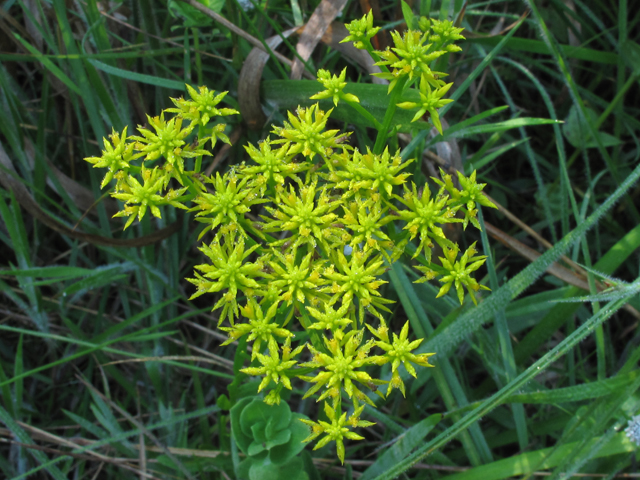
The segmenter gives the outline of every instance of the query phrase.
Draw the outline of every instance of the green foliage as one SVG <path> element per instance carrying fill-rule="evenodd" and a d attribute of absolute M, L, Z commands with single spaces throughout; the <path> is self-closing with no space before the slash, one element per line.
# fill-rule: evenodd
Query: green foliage
<path fill-rule="evenodd" d="M 621 141 L 612 135 L 602 132 L 597 132 L 597 139 L 592 136 L 589 130 L 589 124 L 596 125 L 598 122 L 598 117 L 595 111 L 589 108 L 585 108 L 586 117 L 582 117 L 576 108 L 572 106 L 563 126 L 563 132 L 565 137 L 570 144 L 574 146 L 584 146 L 588 148 L 597 148 L 599 143 L 604 146 L 613 146 L 620 145 Z"/>
<path fill-rule="evenodd" d="M 247 457 L 238 467 L 238 474 L 240 478 L 251 480 L 274 480 L 286 478 L 293 480 L 308 480 L 308 476 L 303 467 L 303 460 L 297 456 L 304 447 L 303 439 L 307 436 L 308 432 L 302 422 L 308 422 L 307 416 L 296 413 L 292 413 L 287 403 L 283 402 L 275 405 L 266 404 L 260 397 L 245 397 L 237 402 L 231 409 L 231 427 L 237 446 Z"/>
<path fill-rule="evenodd" d="M 182 20 L 185 27 L 211 27 L 213 23 L 210 17 L 200 12 L 194 7 L 175 0 L 169 0 L 168 8 L 170 13 Z M 218 13 L 221 11 L 224 5 L 224 0 L 198 0 L 202 5 Z"/>

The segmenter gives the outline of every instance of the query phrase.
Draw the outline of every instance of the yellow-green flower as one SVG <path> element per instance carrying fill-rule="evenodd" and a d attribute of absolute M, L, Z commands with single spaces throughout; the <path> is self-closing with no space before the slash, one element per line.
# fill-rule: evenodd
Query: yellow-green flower
<path fill-rule="evenodd" d="M 404 109 L 412 109 L 418 107 L 420 108 L 413 118 L 412 122 L 419 120 L 428 111 L 433 124 L 441 135 L 443 133 L 438 111 L 438 109 L 449 103 L 454 101 L 451 99 L 443 99 L 443 97 L 454 83 L 447 84 L 439 88 L 432 89 L 428 80 L 425 76 L 421 76 L 420 87 L 419 93 L 420 97 L 420 102 L 401 102 L 397 106 Z"/>
<path fill-rule="evenodd" d="M 396 31 L 390 32 L 395 46 L 378 53 L 382 60 L 376 63 L 377 65 L 390 67 L 390 73 L 385 72 L 373 74 L 376 76 L 390 80 L 389 93 L 393 90 L 399 79 L 406 76 L 409 80 L 423 74 L 429 78 L 434 79 L 438 76 L 443 75 L 438 72 L 433 72 L 430 67 L 431 63 L 442 55 L 447 51 L 433 49 L 431 44 L 426 43 L 429 34 L 414 30 L 407 30 L 402 35 Z"/>
<path fill-rule="evenodd" d="M 219 325 L 226 317 L 233 326 L 234 318 L 238 316 L 238 307 L 236 298 L 239 290 L 246 294 L 263 295 L 263 287 L 255 280 L 261 277 L 269 277 L 263 271 L 264 266 L 262 262 L 253 263 L 244 261 L 261 245 L 257 244 L 245 250 L 244 237 L 236 238 L 236 233 L 232 232 L 222 237 L 219 233 L 209 246 L 204 245 L 198 249 L 207 256 L 212 263 L 198 265 L 194 267 L 204 275 L 194 273 L 195 277 L 186 279 L 197 287 L 197 291 L 191 296 L 190 300 L 196 298 L 205 293 L 213 293 L 228 290 L 214 306 L 213 310 L 224 307 L 219 319 Z M 224 243 L 220 243 L 224 237 Z"/>
<path fill-rule="evenodd" d="M 291 236 L 280 241 L 272 242 L 273 247 L 287 243 L 297 248 L 300 244 L 307 244 L 314 248 L 318 242 L 327 252 L 331 249 L 331 245 L 340 238 L 341 230 L 332 224 L 339 217 L 333 212 L 340 204 L 329 196 L 326 188 L 322 189 L 318 196 L 317 182 L 315 181 L 298 189 L 298 195 L 293 185 L 288 188 L 278 188 L 276 196 L 277 209 L 269 207 L 265 208 L 275 219 L 263 217 L 266 221 L 261 228 L 266 232 L 281 232 L 286 231 L 291 232 Z"/>
<path fill-rule="evenodd" d="M 352 42 L 357 49 L 366 49 L 368 44 L 370 46 L 370 39 L 374 37 L 380 29 L 380 27 L 373 27 L 373 18 L 372 9 L 360 19 L 356 19 L 345 26 L 350 34 L 339 43 Z"/>
<path fill-rule="evenodd" d="M 105 149 L 100 157 L 89 157 L 85 158 L 86 161 L 93 164 L 94 168 L 108 168 L 107 172 L 101 183 L 100 187 L 104 188 L 113 178 L 120 171 L 128 172 L 131 161 L 143 155 L 142 153 L 134 154 L 134 143 L 127 143 L 127 127 L 124 127 L 122 134 L 118 134 L 113 128 L 110 137 L 110 142 L 104 137 L 103 141 Z"/>
<path fill-rule="evenodd" d="M 319 290 L 326 282 L 321 275 L 322 262 L 317 262 L 312 266 L 313 251 L 309 253 L 298 262 L 296 260 L 297 250 L 294 248 L 291 253 L 284 255 L 276 250 L 272 251 L 277 260 L 268 262 L 273 271 L 270 282 L 271 287 L 277 289 L 281 294 L 279 298 L 290 305 L 294 302 L 304 305 L 306 298 L 314 305 L 321 299 L 326 299 L 326 296 L 322 295 Z"/>
<path fill-rule="evenodd" d="M 392 371 L 392 378 L 388 385 L 387 397 L 394 388 L 399 388 L 405 397 L 405 387 L 398 371 L 400 364 L 403 364 L 408 373 L 417 378 L 415 370 L 412 363 L 426 367 L 433 367 L 428 360 L 435 353 L 417 354 L 411 353 L 421 344 L 424 339 L 419 339 L 409 342 L 408 338 L 409 328 L 408 320 L 403 327 L 399 336 L 393 333 L 393 341 L 390 341 L 388 334 L 388 329 L 383 319 L 378 329 L 374 329 L 367 324 L 367 328 L 379 339 L 373 343 L 385 352 L 382 356 L 371 357 L 371 361 L 378 365 L 382 365 L 391 361 Z"/>
<path fill-rule="evenodd" d="M 397 215 L 408 224 L 403 228 L 409 231 L 411 240 L 420 234 L 420 243 L 413 257 L 415 257 L 424 249 L 427 262 L 431 262 L 431 249 L 433 245 L 432 240 L 436 240 L 440 245 L 452 248 L 454 244 L 448 240 L 439 224 L 462 222 L 462 220 L 454 217 L 457 208 L 447 207 L 449 197 L 444 194 L 444 188 L 437 194 L 435 198 L 431 198 L 431 194 L 428 186 L 424 187 L 421 194 L 418 193 L 414 183 L 411 190 L 405 188 L 405 193 L 403 197 L 398 199 L 409 209 L 399 211 Z"/>
<path fill-rule="evenodd" d="M 351 319 L 346 317 L 350 307 L 350 303 L 343 303 L 339 309 L 335 309 L 327 303 L 324 303 L 324 313 L 312 307 L 307 307 L 307 311 L 316 321 L 308 328 L 318 330 L 330 330 L 334 336 L 339 337 L 341 336 L 344 329 L 348 326 L 354 324 Z"/>
<path fill-rule="evenodd" d="M 208 180 L 214 187 L 215 193 L 202 192 L 192 201 L 198 205 L 189 211 L 200 211 L 196 215 L 196 220 L 208 225 L 200 234 L 199 239 L 209 230 L 213 230 L 220 225 L 227 225 L 232 224 L 238 226 L 244 219 L 244 214 L 250 211 L 250 206 L 264 201 L 257 198 L 257 193 L 250 187 L 249 178 L 238 179 L 234 174 L 226 173 L 223 177 L 217 172 L 215 177 Z"/>
<path fill-rule="evenodd" d="M 243 336 L 248 334 L 247 342 L 253 342 L 252 355 L 252 360 L 256 358 L 261 351 L 261 347 L 263 342 L 267 343 L 276 336 L 283 338 L 287 338 L 293 336 L 292 332 L 285 328 L 281 327 L 275 319 L 278 307 L 278 303 L 272 304 L 265 313 L 254 298 L 250 298 L 246 306 L 240 308 L 241 315 L 250 321 L 247 323 L 237 323 L 229 327 L 220 327 L 221 330 L 228 332 L 229 339 L 221 345 L 226 345 L 237 340 Z"/>
<path fill-rule="evenodd" d="M 358 97 L 352 94 L 343 93 L 343 89 L 348 84 L 345 80 L 346 76 L 346 66 L 339 76 L 333 75 L 327 70 L 319 69 L 317 76 L 318 81 L 322 84 L 325 90 L 310 97 L 313 100 L 319 100 L 332 98 L 335 106 L 337 106 L 339 100 L 344 100 L 348 102 L 360 103 Z"/>
<path fill-rule="evenodd" d="M 229 108 L 217 108 L 217 106 L 227 94 L 229 92 L 222 92 L 218 94 L 213 90 L 209 90 L 206 86 L 200 86 L 197 92 L 194 88 L 187 84 L 186 87 L 192 100 L 178 99 L 171 99 L 174 104 L 178 108 L 169 108 L 164 111 L 175 113 L 195 125 L 206 126 L 212 118 L 219 116 L 226 116 L 240 113 L 237 110 Z"/>
<path fill-rule="evenodd" d="M 341 219 L 346 228 L 352 232 L 350 245 L 354 250 L 358 245 L 362 244 L 364 250 L 374 249 L 379 251 L 390 261 L 387 251 L 392 249 L 393 243 L 383 230 L 384 226 L 396 219 L 387 213 L 388 208 L 382 208 L 379 202 L 375 202 L 371 199 L 366 200 L 358 199 L 343 207 L 344 211 L 344 215 Z"/>
<path fill-rule="evenodd" d="M 218 139 L 229 144 L 226 127 L 217 117 L 237 114 L 236 109 L 220 107 L 227 93 L 187 86 L 189 99 L 173 99 L 174 107 L 148 119 L 148 126 L 139 128 L 139 136 L 127 137 L 127 129 L 111 135 L 101 156 L 86 159 L 95 166 L 109 169 L 101 186 L 116 178 L 114 197 L 126 203 L 117 216 L 128 217 L 125 228 L 148 211 L 158 217 L 164 205 L 190 210 L 205 226 L 200 237 L 211 230 L 213 241 L 200 247 L 207 261 L 197 266 L 190 281 L 197 289 L 191 299 L 208 292 L 217 295 L 213 309 L 220 313 L 218 328 L 229 335 L 223 346 L 241 338 L 247 340 L 252 364 L 238 367 L 245 374 L 261 378 L 258 389 L 267 404 L 280 404 L 282 393 L 292 389 L 294 377 L 310 383 L 303 398 L 313 396 L 325 403 L 322 421 L 302 420 L 313 429 L 305 442 L 318 438 L 317 449 L 335 440 L 338 457 L 344 462 L 346 440 L 362 440 L 352 429 L 374 425 L 360 419 L 365 403 L 375 406 L 369 395 L 373 392 L 384 398 L 378 387 L 387 383 L 386 396 L 396 388 L 405 393 L 400 366 L 416 377 L 416 365 L 428 367 L 431 353 L 415 354 L 423 339 L 409 340 L 409 323 L 391 335 L 382 315 L 393 301 L 383 297 L 386 271 L 404 252 L 410 241 L 421 235 L 417 250 L 424 279 L 441 278 L 440 297 L 455 286 L 460 299 L 465 287 L 472 293 L 482 287 L 471 276 L 486 259 L 471 248 L 458 260 L 458 246 L 445 238 L 442 224 L 457 222 L 477 224 L 478 205 L 491 206 L 474 174 L 454 185 L 451 176 L 443 175 L 438 193 L 408 184 L 410 173 L 399 152 L 384 148 L 386 139 L 392 139 L 400 128 L 392 120 L 396 107 L 416 109 L 415 120 L 428 113 L 440 131 L 438 110 L 452 100 L 443 99 L 450 88 L 431 67 L 439 56 L 460 48 L 450 43 L 463 37 L 453 23 L 419 19 L 417 30 L 391 34 L 394 44 L 384 52 L 374 52 L 370 40 L 378 31 L 371 12 L 346 26 L 350 35 L 343 40 L 369 52 L 383 71 L 377 76 L 390 80 L 389 92 L 395 87 L 385 120 L 379 121 L 359 103 L 357 96 L 343 92 L 348 88 L 345 69 L 337 74 L 320 69 L 317 78 L 324 88 L 311 99 L 345 101 L 378 132 L 375 149 L 355 150 L 347 134 L 327 127 L 332 110 L 324 111 L 317 104 L 288 113 L 287 120 L 262 142 L 245 148 L 248 159 L 226 172 L 205 175 L 201 156 L 210 154 Z M 390 364 L 390 382 L 373 378 L 369 368 Z M 433 241 L 443 247 L 442 265 L 430 264 Z M 409 102 L 402 94 L 419 81 L 419 101 Z M 364 327 L 367 311 L 381 320 L 378 328 Z M 312 358 L 297 360 L 307 346 Z M 464 220 L 455 218 L 457 211 L 464 213 Z"/>
<path fill-rule="evenodd" d="M 454 207 L 460 206 L 465 215 L 463 222 L 463 226 L 466 230 L 469 220 L 476 228 L 481 229 L 481 226 L 477 220 L 476 215 L 477 215 L 476 202 L 483 206 L 491 208 L 497 208 L 482 192 L 486 184 L 477 183 L 476 178 L 476 173 L 475 169 L 469 177 L 465 177 L 461 172 L 457 172 L 461 190 L 458 190 L 453 184 L 451 175 L 446 174 L 441 170 L 443 181 L 434 178 L 435 182 L 447 190 L 450 196 L 449 205 Z"/>
<path fill-rule="evenodd" d="M 433 33 L 429 38 L 430 41 L 440 45 L 458 40 L 463 40 L 466 38 L 461 33 L 465 28 L 456 28 L 451 20 L 446 20 L 442 21 L 436 20 L 432 20 L 431 29 Z M 448 51 L 457 51 L 461 50 L 460 47 L 455 46 L 453 50 L 448 48 Z M 452 45 L 447 46 L 451 47 Z"/>
<path fill-rule="evenodd" d="M 288 112 L 289 123 L 284 121 L 284 127 L 280 127 L 274 126 L 273 133 L 283 138 L 280 140 L 276 140 L 272 143 L 285 143 L 289 145 L 287 152 L 288 155 L 294 155 L 300 153 L 310 159 L 317 154 L 324 158 L 328 158 L 335 148 L 339 147 L 338 130 L 325 130 L 328 119 L 332 109 L 327 112 L 319 109 L 318 103 L 308 108 L 298 107 L 297 112 L 297 116 L 290 112 Z"/>
<path fill-rule="evenodd" d="M 372 250 L 364 251 L 353 251 L 348 261 L 342 251 L 334 251 L 334 263 L 337 273 L 332 265 L 323 272 L 324 277 L 333 282 L 331 286 L 326 286 L 325 291 L 334 294 L 331 301 L 333 305 L 339 298 L 344 303 L 350 303 L 355 296 L 358 300 L 359 306 L 358 317 L 360 326 L 364 321 L 364 314 L 365 308 L 372 314 L 382 319 L 381 313 L 377 310 L 391 311 L 384 305 L 394 302 L 382 297 L 378 291 L 379 287 L 387 282 L 378 278 L 386 271 L 382 257 L 378 256 L 369 261 Z"/>
<path fill-rule="evenodd" d="M 475 241 L 465 252 L 460 259 L 455 261 L 459 251 L 458 248 L 443 248 L 444 257 L 440 257 L 443 269 L 448 273 L 438 280 L 444 284 L 441 288 L 436 298 L 443 296 L 449 291 L 452 285 L 455 285 L 458 298 L 461 304 L 463 303 L 464 293 L 463 286 L 466 287 L 474 303 L 478 303 L 473 293 L 481 289 L 490 290 L 488 287 L 479 284 L 470 274 L 476 270 L 485 263 L 486 256 L 482 255 L 476 255 Z"/>
<path fill-rule="evenodd" d="M 313 440 L 322 434 L 326 435 L 315 445 L 314 450 L 321 448 L 332 441 L 336 442 L 337 455 L 342 463 L 344 463 L 345 451 L 343 438 L 354 440 L 361 440 L 365 438 L 351 431 L 347 428 L 350 426 L 354 428 L 371 426 L 376 424 L 371 422 L 360 420 L 360 416 L 364 408 L 364 404 L 354 411 L 348 421 L 346 412 L 338 417 L 334 408 L 332 408 L 326 401 L 324 404 L 324 411 L 330 423 L 321 420 L 317 422 L 305 419 L 299 420 L 311 427 L 311 434 L 302 442 L 308 442 Z"/>
<path fill-rule="evenodd" d="M 153 117 L 147 116 L 148 121 L 154 131 L 141 127 L 138 130 L 142 136 L 134 136 L 130 138 L 136 141 L 135 148 L 145 155 L 144 161 L 152 161 L 162 157 L 166 158 L 167 162 L 179 171 L 181 175 L 184 172 L 184 158 L 189 158 L 204 155 L 212 155 L 209 151 L 191 145 L 187 145 L 185 139 L 193 129 L 193 125 L 182 129 L 182 118 L 177 117 L 165 122 L 164 112 L 159 116 Z M 180 181 L 180 176 L 174 177 Z"/>
<path fill-rule="evenodd" d="M 305 162 L 297 163 L 292 161 L 294 155 L 287 153 L 288 148 L 286 144 L 276 149 L 271 148 L 272 142 L 268 136 L 257 148 L 252 143 L 245 147 L 247 152 L 256 165 L 242 166 L 238 172 L 238 176 L 252 178 L 260 185 L 263 193 L 269 183 L 284 184 L 286 178 L 294 178 L 296 174 L 305 171 L 311 166 Z M 255 177 L 262 177 L 263 180 L 259 180 Z"/>
<path fill-rule="evenodd" d="M 165 204 L 164 198 L 159 193 L 163 186 L 164 180 L 163 175 L 155 168 L 151 170 L 147 169 L 143 166 L 141 171 L 141 175 L 143 180 L 143 185 L 134 177 L 130 175 L 126 177 L 125 181 L 117 183 L 120 191 L 111 195 L 125 203 L 125 209 L 114 215 L 114 217 L 129 217 L 125 225 L 125 229 L 132 223 L 137 214 L 138 220 L 142 219 L 148 207 L 156 218 L 161 218 L 161 214 L 158 206 Z"/>
<path fill-rule="evenodd" d="M 344 390 L 350 398 L 354 396 L 356 401 L 361 401 L 375 405 L 353 382 L 357 382 L 373 390 L 386 382 L 374 379 L 366 372 L 360 369 L 373 362 L 367 357 L 372 344 L 361 345 L 363 337 L 363 331 L 356 331 L 352 330 L 340 340 L 336 336 L 330 340 L 323 336 L 324 342 L 329 354 L 318 351 L 313 346 L 307 345 L 313 356 L 312 361 L 300 365 L 322 370 L 315 377 L 307 376 L 300 376 L 300 378 L 314 384 L 305 394 L 304 399 L 317 392 L 322 386 L 326 388 L 317 401 L 321 401 L 329 396 L 339 400 L 340 390 Z"/>
<path fill-rule="evenodd" d="M 330 176 L 331 180 L 335 182 L 335 188 L 348 190 L 347 195 L 356 194 L 372 198 L 380 192 L 383 196 L 390 197 L 394 186 L 403 185 L 411 174 L 401 171 L 411 164 L 413 160 L 403 162 L 398 151 L 394 156 L 389 155 L 388 147 L 379 155 L 373 154 L 368 147 L 366 154 L 362 154 L 356 149 L 348 161 L 341 162 L 339 170 L 334 170 Z"/>
<path fill-rule="evenodd" d="M 281 351 L 282 353 L 280 357 L 280 349 L 275 339 L 276 338 L 270 337 L 268 343 L 269 356 L 257 352 L 255 356 L 262 366 L 260 367 L 249 367 L 240 370 L 243 372 L 252 376 L 265 375 L 258 388 L 258 392 L 262 391 L 272 381 L 279 386 L 283 386 L 291 391 L 292 388 L 290 378 L 296 375 L 292 369 L 297 362 L 294 358 L 304 349 L 304 345 L 298 346 L 295 350 L 291 351 L 291 337 L 287 337 Z M 265 402 L 271 404 L 280 404 L 280 397 L 279 393 L 282 388 L 276 388 L 266 397 Z"/>

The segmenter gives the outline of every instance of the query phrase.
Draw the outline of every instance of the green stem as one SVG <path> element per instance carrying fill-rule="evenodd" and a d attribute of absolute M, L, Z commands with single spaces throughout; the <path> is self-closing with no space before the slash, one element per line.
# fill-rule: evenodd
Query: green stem
<path fill-rule="evenodd" d="M 638 76 L 633 73 L 627 80 L 620 90 L 619 90 L 614 98 L 600 116 L 594 125 L 594 129 L 597 131 L 612 112 L 620 103 L 623 100 L 624 96 L 628 90 L 635 82 Z M 581 149 L 577 149 L 572 155 L 567 163 L 567 168 L 571 167 L 580 154 Z"/>
<path fill-rule="evenodd" d="M 196 28 L 192 28 L 192 32 L 194 45 L 194 52 L 196 68 L 199 86 L 204 84 L 203 76 L 202 63 L 202 59 L 200 54 L 199 35 L 199 30 Z"/>
<path fill-rule="evenodd" d="M 373 151 L 374 154 L 379 154 L 382 152 L 384 144 L 388 136 L 388 132 L 392 122 L 397 107 L 397 103 L 404 89 L 406 83 L 407 77 L 400 78 L 392 91 L 392 92 L 386 112 L 383 121 L 382 128 L 378 130 L 378 136 L 377 136 Z"/>
<path fill-rule="evenodd" d="M 358 103 L 354 102 L 344 99 L 347 103 L 365 118 L 370 121 L 375 128 L 379 131 L 382 129 L 382 124 L 376 120 L 374 116 Z"/>
<path fill-rule="evenodd" d="M 370 40 L 365 43 L 365 47 L 366 51 L 370 54 L 372 58 L 376 63 L 380 62 L 380 58 L 376 51 L 371 44 Z M 386 65 L 379 65 L 379 66 L 384 73 L 391 73 Z"/>
<path fill-rule="evenodd" d="M 602 323 L 595 328 L 595 336 L 597 359 L 597 372 L 598 380 L 604 380 L 606 377 L 606 349 L 603 326 Z M 587 276 L 590 294 L 595 296 L 598 292 L 595 282 L 595 277 L 591 269 L 593 265 L 592 264 L 589 248 L 586 238 L 583 238 L 581 243 L 585 264 L 589 269 Z M 600 302 L 596 301 L 592 303 L 592 310 L 595 316 L 600 310 Z"/>
<path fill-rule="evenodd" d="M 202 155 L 200 155 L 196 157 L 194 170 L 196 173 L 200 173 L 202 164 Z M 199 141 L 204 135 L 204 126 L 203 126 L 199 124 L 198 127 L 198 133 L 197 137 Z"/>

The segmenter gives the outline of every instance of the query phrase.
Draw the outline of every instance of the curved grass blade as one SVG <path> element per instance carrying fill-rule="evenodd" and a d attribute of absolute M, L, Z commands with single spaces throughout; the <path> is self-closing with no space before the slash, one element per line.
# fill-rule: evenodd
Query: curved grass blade
<path fill-rule="evenodd" d="M 96 68 L 105 72 L 105 73 L 129 80 L 164 88 L 172 89 L 180 91 L 186 91 L 185 83 L 182 81 L 172 80 L 151 75 L 134 72 L 118 68 L 107 64 L 98 60 L 92 59 L 88 59 L 87 61 Z"/>

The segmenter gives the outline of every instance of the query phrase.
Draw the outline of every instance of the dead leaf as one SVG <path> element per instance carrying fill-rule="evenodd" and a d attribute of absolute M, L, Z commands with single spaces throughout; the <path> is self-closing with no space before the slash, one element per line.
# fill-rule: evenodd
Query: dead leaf
<path fill-rule="evenodd" d="M 370 74 L 382 72 L 379 66 L 374 65 L 374 61 L 370 55 L 366 50 L 358 50 L 351 42 L 339 43 L 348 35 L 348 31 L 342 22 L 334 21 L 325 32 L 321 39 L 326 45 L 335 50 L 340 52 L 344 57 L 349 59 L 363 68 Z M 381 84 L 388 84 L 387 80 L 376 77 L 372 77 L 372 83 Z"/>
<path fill-rule="evenodd" d="M 266 121 L 266 117 L 263 112 L 260 100 L 260 85 L 262 78 L 262 72 L 270 56 L 263 48 L 254 47 L 245 60 L 239 76 L 238 89 L 238 100 L 240 113 L 243 119 L 250 129 L 254 130 L 258 130 L 262 128 Z M 283 37 L 287 38 L 298 30 L 296 26 L 278 35 L 274 35 L 265 41 L 271 50 L 275 50 L 283 41 Z"/>
<path fill-rule="evenodd" d="M 300 57 L 294 59 L 290 77 L 293 80 L 299 80 L 304 69 L 304 65 L 300 58 L 306 62 L 309 58 L 326 31 L 337 16 L 342 11 L 348 0 L 322 0 L 311 16 L 309 20 L 303 28 L 296 49 Z"/>

